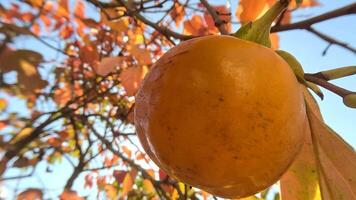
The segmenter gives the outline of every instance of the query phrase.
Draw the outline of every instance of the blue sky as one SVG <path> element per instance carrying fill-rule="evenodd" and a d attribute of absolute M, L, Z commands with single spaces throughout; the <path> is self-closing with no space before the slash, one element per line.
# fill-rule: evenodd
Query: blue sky
<path fill-rule="evenodd" d="M 280 45 L 281 49 L 285 50 L 293 54 L 302 64 L 306 72 L 315 72 L 328 69 L 352 65 L 356 65 L 356 55 L 344 49 L 334 45 L 329 49 L 326 56 L 322 56 L 322 52 L 328 44 L 307 31 L 301 30 L 296 31 L 289 31 L 280 33 L 281 42 Z M 323 101 L 318 100 L 324 118 L 327 124 L 342 136 L 351 145 L 356 149 L 356 130 L 355 126 L 356 120 L 356 109 L 351 109 L 344 106 L 340 97 L 323 89 L 325 96 Z M 26 180 L 20 181 L 20 188 L 35 187 L 45 187 L 50 189 L 49 197 L 55 197 L 62 188 L 63 183 L 69 176 L 72 170 L 69 164 L 64 161 L 59 167 L 54 168 L 54 173 L 37 173 L 33 178 Z M 355 47 L 356 45 L 356 15 L 341 17 L 315 25 L 314 27 L 324 33 L 346 42 Z M 354 2 L 354 0 L 321 0 L 323 5 L 317 8 L 305 9 L 300 10 L 294 13 L 296 22 L 300 18 L 297 16 L 311 16 L 319 14 Z M 17 44 L 18 48 L 26 48 L 45 53 L 47 59 L 55 58 L 58 54 L 39 43 L 27 38 L 21 38 Z M 356 91 L 356 78 L 354 76 L 332 82 L 350 90 Z M 80 190 L 81 195 L 89 194 L 90 190 L 83 190 L 83 183 L 80 176 L 74 188 Z M 14 108 L 19 109 L 25 106 L 22 101 L 10 101 L 10 108 Z M 14 188 L 18 182 L 12 181 L 6 184 L 7 187 Z M 231 1 L 232 9 L 234 12 L 238 1 Z M 217 4 L 226 3 L 226 0 L 218 0 L 216 1 L 209 1 Z M 41 164 L 38 171 L 45 171 L 47 165 Z M 18 169 L 7 175 L 19 173 Z M 5 2 L 8 0 L 0 0 L 0 2 Z"/>

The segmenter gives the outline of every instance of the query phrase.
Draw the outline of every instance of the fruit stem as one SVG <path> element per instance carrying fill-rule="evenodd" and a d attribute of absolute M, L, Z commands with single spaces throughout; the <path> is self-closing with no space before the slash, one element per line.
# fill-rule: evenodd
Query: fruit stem
<path fill-rule="evenodd" d="M 234 36 L 239 38 L 242 39 L 252 41 L 265 46 L 270 47 L 271 47 L 270 34 L 270 32 L 272 24 L 277 17 L 287 8 L 289 1 L 287 0 L 280 0 L 275 3 L 262 17 L 253 22 L 248 23 L 242 26 L 234 35 Z"/>

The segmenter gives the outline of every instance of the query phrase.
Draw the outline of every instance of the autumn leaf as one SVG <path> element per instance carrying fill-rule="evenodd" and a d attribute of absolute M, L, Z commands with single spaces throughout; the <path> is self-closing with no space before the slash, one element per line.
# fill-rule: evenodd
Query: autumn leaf
<path fill-rule="evenodd" d="M 231 31 L 231 17 L 230 12 L 227 8 L 226 6 L 222 5 L 220 6 L 212 6 L 213 9 L 218 13 L 219 13 L 219 18 L 225 23 L 224 25 L 225 29 L 229 32 Z M 215 22 L 211 15 L 208 11 L 205 11 L 204 16 L 205 21 L 209 30 L 209 32 L 213 33 L 217 33 L 218 31 L 218 29 L 216 27 Z M 200 5 L 200 7 L 205 7 L 202 5 Z"/>
<path fill-rule="evenodd" d="M 145 65 L 151 64 L 151 58 L 150 51 L 144 48 L 142 48 L 138 45 L 131 45 L 127 47 L 127 49 L 131 54 L 131 55 L 135 57 L 140 64 Z"/>
<path fill-rule="evenodd" d="M 281 186 L 281 195 L 283 199 L 324 199 L 328 200 L 339 199 L 355 199 L 356 183 L 356 154 L 353 148 L 344 141 L 331 129 L 324 124 L 317 104 L 309 92 L 305 90 L 304 94 L 306 101 L 306 107 L 309 125 L 308 127 L 306 141 L 300 153 L 285 175 L 284 174 L 280 182 Z"/>
<path fill-rule="evenodd" d="M 207 28 L 202 17 L 199 15 L 195 15 L 189 20 L 184 21 L 183 25 L 184 27 L 184 34 L 195 35 L 205 35 L 207 32 Z"/>
<path fill-rule="evenodd" d="M 145 66 L 133 66 L 125 69 L 121 72 L 120 77 L 121 83 L 125 90 L 127 95 L 130 96 L 131 96 L 135 95 L 141 83 L 141 82 L 148 71 L 147 67 Z"/>
<path fill-rule="evenodd" d="M 117 66 L 119 66 L 123 59 L 122 57 L 104 57 L 96 68 L 95 70 L 98 75 L 105 76 L 115 71 Z"/>
<path fill-rule="evenodd" d="M 77 0 L 75 5 L 74 8 L 74 15 L 77 17 L 81 19 L 84 19 L 85 17 L 85 5 L 83 1 L 81 0 Z"/>
<path fill-rule="evenodd" d="M 155 194 L 155 189 L 150 180 L 144 179 L 143 182 L 143 186 L 147 193 L 150 194 Z M 150 169 L 146 170 L 146 171 L 152 178 L 156 177 L 154 175 L 154 170 Z"/>
<path fill-rule="evenodd" d="M 122 198 L 126 196 L 127 196 L 127 195 L 131 190 L 134 184 L 134 181 L 136 177 L 137 173 L 138 172 L 134 169 L 130 169 L 132 170 L 128 173 L 126 175 L 123 181 L 122 186 L 122 190 L 120 196 L 120 198 Z"/>
<path fill-rule="evenodd" d="M 72 25 L 70 24 L 68 24 L 64 26 L 61 28 L 60 34 L 61 38 L 66 39 L 70 38 L 74 32 L 73 29 Z"/>
<path fill-rule="evenodd" d="M 291 199 L 302 200 L 306 199 L 311 200 L 319 200 L 321 199 L 319 179 L 318 175 L 316 162 L 313 149 L 313 146 L 310 129 L 306 126 L 306 135 L 304 144 L 300 152 L 293 163 L 288 170 L 282 177 L 280 181 L 281 195 L 282 199 Z"/>
<path fill-rule="evenodd" d="M 311 106 L 307 105 L 307 111 L 316 157 L 317 162 L 317 166 L 319 170 L 320 178 L 321 191 L 323 199 L 339 199 L 341 200 L 356 199 L 356 153 L 353 148 L 349 145 L 336 133 L 331 129 L 311 110 Z"/>
<path fill-rule="evenodd" d="M 33 129 L 34 128 L 27 127 L 23 129 L 20 132 L 12 138 L 9 143 L 12 144 L 14 144 L 19 141 L 28 136 L 32 133 Z"/>
<path fill-rule="evenodd" d="M 1 69 L 3 72 L 7 72 L 15 70 L 18 73 L 17 78 L 21 88 L 25 93 L 32 92 L 38 89 L 41 89 L 47 85 L 47 82 L 42 80 L 39 74 L 37 67 L 42 60 L 42 55 L 36 52 L 29 50 L 20 49 L 15 51 L 8 51 L 4 56 L 8 59 L 1 59 L 0 62 Z"/>
<path fill-rule="evenodd" d="M 64 190 L 62 194 L 59 197 L 60 200 L 84 200 L 84 198 L 77 195 L 77 192 L 69 190 Z"/>
<path fill-rule="evenodd" d="M 118 170 L 114 170 L 113 173 L 113 175 L 117 183 L 119 183 L 119 184 L 123 182 L 126 176 L 127 172 L 128 171 Z"/>
<path fill-rule="evenodd" d="M 31 189 L 27 189 L 26 191 L 22 192 L 17 196 L 17 200 L 42 200 L 43 198 L 43 194 L 41 190 L 33 188 L 29 188 Z"/>
<path fill-rule="evenodd" d="M 0 98 L 0 110 L 1 112 L 5 110 L 7 106 L 8 103 L 6 99 L 2 98 Z"/>
<path fill-rule="evenodd" d="M 169 13 L 169 14 L 171 18 L 175 23 L 176 27 L 180 27 L 179 26 L 181 23 L 185 15 L 185 10 L 184 6 L 182 6 L 178 1 L 174 3 L 174 7 L 173 8 Z"/>
<path fill-rule="evenodd" d="M 269 7 L 269 3 L 268 0 L 240 0 L 239 3 L 238 7 L 236 11 L 236 16 L 240 21 L 243 24 L 250 22 L 260 17 L 265 12 L 266 12 Z"/>
<path fill-rule="evenodd" d="M 107 199 L 112 200 L 116 200 L 117 198 L 117 189 L 114 185 L 108 184 L 106 186 L 105 184 L 104 190 L 105 188 L 105 192 Z"/>

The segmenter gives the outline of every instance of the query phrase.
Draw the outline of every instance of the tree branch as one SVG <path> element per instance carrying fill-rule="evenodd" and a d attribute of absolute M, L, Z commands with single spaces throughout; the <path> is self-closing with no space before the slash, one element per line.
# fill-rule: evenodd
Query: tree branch
<path fill-rule="evenodd" d="M 330 44 L 334 44 L 342 47 L 349 50 L 350 51 L 356 54 L 356 48 L 350 46 L 346 43 L 335 39 L 329 36 L 322 33 L 311 27 L 309 27 L 305 29 L 312 33 L 316 35 L 322 39 L 326 41 Z"/>
<path fill-rule="evenodd" d="M 289 24 L 282 25 L 279 25 L 272 27 L 271 32 L 278 32 L 291 30 L 300 29 L 305 29 L 309 27 L 314 24 L 324 21 L 334 18 L 342 16 L 356 13 L 356 2 L 351 4 L 343 7 L 326 13 L 298 22 Z"/>
<path fill-rule="evenodd" d="M 200 1 L 206 8 L 209 13 L 213 19 L 216 27 L 218 28 L 221 34 L 225 35 L 229 34 L 227 30 L 226 31 L 224 24 L 225 26 L 225 21 L 221 20 L 220 17 L 214 8 L 205 0 L 200 0 Z"/>

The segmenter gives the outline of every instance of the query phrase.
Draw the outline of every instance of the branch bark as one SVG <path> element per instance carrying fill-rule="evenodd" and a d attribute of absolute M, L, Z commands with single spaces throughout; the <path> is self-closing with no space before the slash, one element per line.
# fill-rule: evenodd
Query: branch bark
<path fill-rule="evenodd" d="M 220 17 L 214 8 L 205 0 L 200 0 L 200 2 L 204 5 L 211 16 L 213 18 L 215 25 L 219 30 L 221 34 L 225 35 L 229 34 L 227 30 L 225 28 L 225 23 L 224 21 L 220 19 Z"/>

